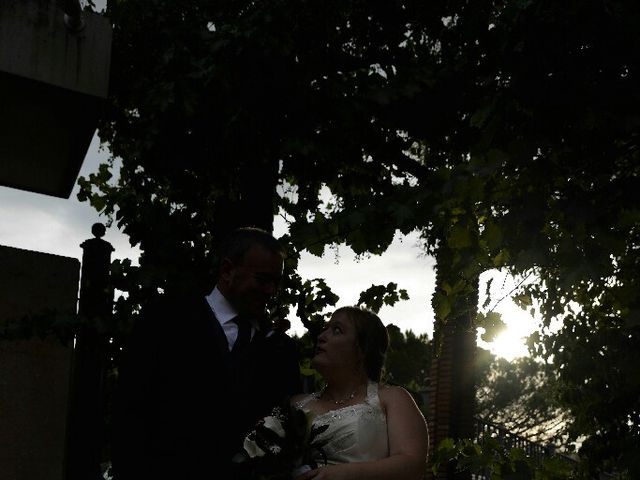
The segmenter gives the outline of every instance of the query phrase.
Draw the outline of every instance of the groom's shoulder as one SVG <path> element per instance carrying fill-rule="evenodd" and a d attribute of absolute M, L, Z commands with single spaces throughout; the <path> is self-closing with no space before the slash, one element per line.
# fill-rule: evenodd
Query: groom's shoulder
<path fill-rule="evenodd" d="M 276 352 L 280 352 L 287 356 L 293 356 L 297 357 L 299 354 L 299 350 L 298 341 L 285 332 L 277 330 L 269 330 L 266 335 L 265 342 L 264 340 L 265 347 Z"/>
<path fill-rule="evenodd" d="M 166 327 L 174 327 L 177 320 L 184 322 L 185 318 L 198 314 L 203 311 L 206 304 L 206 299 L 202 296 L 186 294 L 163 294 L 146 302 L 142 307 L 137 323 L 140 328 L 145 329 L 163 330 Z"/>
<path fill-rule="evenodd" d="M 157 296 L 145 304 L 142 311 L 143 313 L 148 312 L 160 313 L 169 311 L 172 312 L 176 310 L 192 309 L 197 306 L 202 306 L 206 300 L 203 295 L 179 293 L 168 293 Z"/>

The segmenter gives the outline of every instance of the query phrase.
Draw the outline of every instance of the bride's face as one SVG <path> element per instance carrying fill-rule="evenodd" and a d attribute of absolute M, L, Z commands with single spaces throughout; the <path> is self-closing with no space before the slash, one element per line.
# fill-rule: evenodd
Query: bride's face
<path fill-rule="evenodd" d="M 333 314 L 324 331 L 319 335 L 315 355 L 312 360 L 312 366 L 322 372 L 332 368 L 349 368 L 356 371 L 361 362 L 361 357 L 360 350 L 357 343 L 357 334 L 354 322 L 343 311 Z"/>

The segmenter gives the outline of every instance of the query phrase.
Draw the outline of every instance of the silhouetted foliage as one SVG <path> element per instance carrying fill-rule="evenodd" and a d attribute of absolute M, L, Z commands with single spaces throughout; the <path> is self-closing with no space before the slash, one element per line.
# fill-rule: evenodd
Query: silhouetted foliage
<path fill-rule="evenodd" d="M 429 367 L 432 355 L 432 346 L 426 334 L 416 335 L 410 330 L 403 332 L 395 325 L 391 324 L 387 326 L 390 342 L 385 367 L 385 379 L 390 383 L 403 386 L 411 392 L 420 408 L 426 411 L 426 406 L 422 400 L 428 384 Z"/>
<path fill-rule="evenodd" d="M 486 350 L 479 348 L 477 359 L 477 415 L 486 420 L 502 426 L 514 434 L 522 436 L 534 442 L 545 444 L 550 443 L 560 447 L 565 451 L 570 451 L 572 446 L 567 444 L 567 412 L 561 408 L 557 396 L 557 380 L 551 369 L 543 363 L 530 357 L 524 357 L 508 360 L 494 355 Z"/>
<path fill-rule="evenodd" d="M 633 0 L 565 2 L 439 1 L 243 2 L 227 3 L 128 0 L 108 3 L 108 14 L 115 25 L 110 104 L 99 133 L 122 163 L 117 184 L 111 183 L 109 166 L 82 183 L 80 197 L 114 220 L 143 251 L 138 269 L 123 262 L 114 264 L 118 286 L 129 294 L 117 304 L 118 320 L 124 327 L 142 300 L 167 288 L 202 288 L 215 276 L 212 258 L 221 233 L 239 221 L 267 225 L 278 211 L 289 221 L 290 260 L 279 315 L 307 295 L 303 281 L 293 273 L 301 249 L 321 256 L 327 245 L 343 241 L 357 253 L 383 253 L 397 232 L 422 231 L 425 250 L 438 258 L 438 286 L 433 301 L 438 333 L 451 320 L 473 329 L 489 317 L 476 315 L 479 274 L 494 267 L 534 279 L 517 297 L 526 308 L 537 307 L 547 328 L 562 320 L 561 329 L 546 329 L 534 346 L 557 373 L 558 399 L 569 412 L 569 440 L 583 439 L 584 460 L 595 469 L 617 469 L 638 477 L 640 373 L 632 367 L 638 363 L 638 230 L 640 223 L 639 153 L 640 99 L 638 85 L 640 5 Z M 325 188 L 334 195 L 328 203 L 318 193 Z"/>

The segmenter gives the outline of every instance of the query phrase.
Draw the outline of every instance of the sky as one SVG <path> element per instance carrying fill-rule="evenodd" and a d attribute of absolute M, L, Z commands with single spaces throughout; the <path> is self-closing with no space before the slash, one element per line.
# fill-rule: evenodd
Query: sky
<path fill-rule="evenodd" d="M 398 303 L 392 307 L 384 306 L 378 314 L 385 324 L 393 323 L 403 330 L 411 330 L 417 334 L 427 333 L 432 339 L 434 314 L 430 303 L 435 284 L 435 261 L 419 249 L 417 233 L 406 236 L 397 235 L 390 247 L 383 255 L 360 259 L 345 245 L 326 250 L 322 258 L 303 253 L 299 266 L 299 273 L 303 279 L 324 278 L 332 289 L 340 298 L 338 305 L 351 305 L 357 302 L 360 292 L 374 284 L 398 283 L 398 288 L 407 289 L 410 299 Z M 82 251 L 80 244 L 91 237 L 91 227 L 95 222 L 105 222 L 88 204 L 79 202 L 76 197 L 78 190 L 77 184 L 69 199 L 64 199 L 2 187 L 0 187 L 0 245 L 9 246 L 81 259 Z M 504 298 L 495 308 L 507 324 L 507 328 L 491 346 L 479 340 L 479 344 L 499 355 L 509 358 L 526 355 L 524 337 L 536 329 L 537 321 L 513 304 L 509 298 Z M 129 245 L 128 237 L 113 226 L 108 228 L 104 239 L 112 244 L 115 250 L 111 258 L 130 258 L 135 265 L 140 250 Z M 79 175 L 87 177 L 111 156 L 108 150 L 101 147 L 98 137 L 94 136 Z M 491 292 L 492 299 L 502 299 L 513 288 L 514 280 L 501 272 L 489 272 L 481 277 L 481 284 L 494 277 Z M 284 233 L 286 228 L 280 217 L 274 219 L 275 236 Z M 299 320 L 291 316 L 292 331 L 300 335 L 305 331 Z M 102 11 L 106 5 L 106 0 L 94 0 L 95 11 Z M 485 301 L 481 294 L 480 305 Z M 496 303 L 492 300 L 490 308 Z"/>
<path fill-rule="evenodd" d="M 403 330 L 411 330 L 416 334 L 426 333 L 432 338 L 434 317 L 431 302 L 435 281 L 435 263 L 433 258 L 425 255 L 417 246 L 417 233 L 406 236 L 398 235 L 384 255 L 360 259 L 345 245 L 326 250 L 322 259 L 305 253 L 300 260 L 299 273 L 304 279 L 323 278 L 340 298 L 338 305 L 351 305 L 357 302 L 360 292 L 374 284 L 386 284 L 392 281 L 408 292 L 410 299 L 399 303 L 392 307 L 384 306 L 379 315 L 385 324 L 393 323 Z M 77 185 L 68 200 L 4 187 L 0 187 L 0 245 L 8 246 L 81 259 L 82 251 L 80 244 L 91 237 L 91 227 L 95 222 L 105 222 L 88 204 L 79 202 L 76 197 Z M 536 322 L 507 298 L 494 309 L 501 313 L 508 326 L 507 330 L 491 349 L 496 353 L 508 358 L 527 354 L 522 337 L 534 330 Z M 104 239 L 110 242 L 115 250 L 112 258 L 130 258 L 135 264 L 140 250 L 131 247 L 127 237 L 113 226 L 108 228 Z M 88 176 L 109 158 L 109 152 L 100 146 L 99 138 L 95 135 L 80 172 L 80 176 Z M 484 281 L 493 276 L 492 298 L 498 299 L 506 295 L 513 287 L 513 280 L 497 271 L 483 276 Z M 292 330 L 299 334 L 304 332 L 302 324 L 292 316 Z M 284 232 L 284 226 L 276 216 L 275 227 L 276 236 Z"/>

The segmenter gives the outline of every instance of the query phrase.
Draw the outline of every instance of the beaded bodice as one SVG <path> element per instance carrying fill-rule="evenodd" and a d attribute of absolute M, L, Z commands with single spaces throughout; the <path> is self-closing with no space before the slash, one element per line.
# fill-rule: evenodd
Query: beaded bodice
<path fill-rule="evenodd" d="M 383 458 L 389 456 L 387 432 L 386 416 L 379 399 L 378 392 L 378 384 L 374 382 L 368 382 L 366 398 L 363 403 L 347 406 L 316 415 L 313 419 L 313 425 L 328 425 L 327 429 L 319 436 L 318 440 L 329 440 L 324 449 L 327 458 L 327 463 L 332 464 L 358 462 Z M 305 411 L 309 411 L 308 404 L 319 396 L 316 394 L 312 394 L 305 397 L 295 405 Z M 322 460 L 318 454 L 317 462 L 322 464 Z"/>

